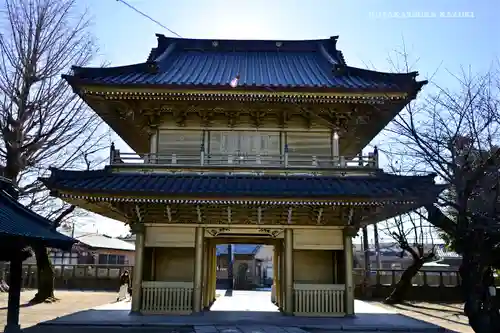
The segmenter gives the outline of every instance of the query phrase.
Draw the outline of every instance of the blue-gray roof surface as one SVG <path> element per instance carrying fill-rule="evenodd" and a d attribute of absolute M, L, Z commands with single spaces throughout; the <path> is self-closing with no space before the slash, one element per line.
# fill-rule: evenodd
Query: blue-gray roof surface
<path fill-rule="evenodd" d="M 260 245 L 246 244 L 233 244 L 232 247 L 233 255 L 248 255 L 255 254 L 258 250 L 260 247 Z M 228 254 L 228 245 L 217 245 L 216 248 L 216 253 L 218 256 Z"/>
<path fill-rule="evenodd" d="M 176 196 L 184 195 L 209 197 L 214 196 L 219 197 L 295 197 L 324 198 L 343 196 L 374 198 L 411 198 L 428 194 L 434 185 L 433 176 L 402 176 L 383 174 L 379 176 L 348 176 L 250 175 L 238 174 L 234 175 L 184 174 L 147 174 L 115 172 L 107 168 L 102 170 L 90 171 L 68 171 L 53 169 L 50 178 L 41 179 L 49 189 L 79 191 L 87 193 L 134 193 L 144 195 L 150 194 L 154 196 L 158 194 Z"/>
<path fill-rule="evenodd" d="M 371 71 L 346 66 L 342 54 L 336 47 L 336 36 L 329 39 L 300 41 L 212 40 L 169 38 L 158 35 L 158 47 L 153 49 L 147 62 L 128 66 L 100 68 L 85 68 L 75 67 L 73 75 L 66 78 L 110 85 L 140 85 L 210 87 L 227 87 L 236 76 L 240 77 L 238 86 L 244 88 L 259 87 L 282 88 L 311 88 L 371 90 L 375 89 L 405 91 L 415 88 L 415 74 L 396 74 Z M 345 70 L 340 74 L 336 72 L 339 65 Z"/>
<path fill-rule="evenodd" d="M 0 237 L 24 238 L 30 241 L 38 241 L 42 242 L 47 246 L 64 249 L 69 249 L 76 241 L 72 238 L 62 234 L 53 229 L 50 221 L 26 208 L 4 190 L 0 189 Z"/>

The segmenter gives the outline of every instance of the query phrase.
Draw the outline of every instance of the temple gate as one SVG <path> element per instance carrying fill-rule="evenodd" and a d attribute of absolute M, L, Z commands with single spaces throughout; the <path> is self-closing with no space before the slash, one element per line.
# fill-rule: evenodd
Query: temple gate
<path fill-rule="evenodd" d="M 417 73 L 394 74 L 371 71 L 348 66 L 337 46 L 337 38 L 305 41 L 258 41 L 178 39 L 158 35 L 158 46 L 152 49 L 146 62 L 129 66 L 102 68 L 76 68 L 65 78 L 80 97 L 111 126 L 135 152 L 127 153 L 111 146 L 109 165 L 102 170 L 88 171 L 52 170 L 51 177 L 42 180 L 55 196 L 88 210 L 129 224 L 136 235 L 136 255 L 133 279 L 132 311 L 146 313 L 193 313 L 209 308 L 215 297 L 215 248 L 216 244 L 256 242 L 275 246 L 273 299 L 285 314 L 339 316 L 354 314 L 354 301 L 352 240 L 359 228 L 420 207 L 423 200 L 440 192 L 431 176 L 408 177 L 386 174 L 379 168 L 377 148 L 363 154 L 363 149 L 373 138 L 418 92 L 425 83 L 416 81 Z"/>

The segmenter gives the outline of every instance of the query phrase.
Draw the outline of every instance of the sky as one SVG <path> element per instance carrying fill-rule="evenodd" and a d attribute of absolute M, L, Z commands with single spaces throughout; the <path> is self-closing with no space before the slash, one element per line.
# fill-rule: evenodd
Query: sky
<path fill-rule="evenodd" d="M 450 76 L 463 68 L 470 68 L 474 71 L 485 71 L 498 59 L 500 52 L 500 16 L 500 2 L 493 0 L 412 0 L 307 0 L 128 0 L 129 4 L 147 14 L 184 38 L 235 39 L 273 39 L 282 40 L 327 38 L 338 35 L 338 48 L 342 50 L 348 65 L 384 71 L 393 71 L 389 58 L 395 59 L 395 52 L 404 46 L 412 60 L 412 68 L 419 71 L 421 80 L 429 78 L 441 86 L 451 84 Z M 104 61 L 112 66 L 126 65 L 145 61 L 151 48 L 156 46 L 156 33 L 174 36 L 171 32 L 142 16 L 118 0 L 87 0 L 80 3 L 81 10 L 87 9 L 93 20 L 92 29 L 100 49 L 96 65 Z M 122 223 L 95 216 L 78 221 L 84 230 L 110 234 L 114 236 L 126 233 L 127 229 Z M 117 142 L 118 148 L 129 150 L 123 143 Z"/>

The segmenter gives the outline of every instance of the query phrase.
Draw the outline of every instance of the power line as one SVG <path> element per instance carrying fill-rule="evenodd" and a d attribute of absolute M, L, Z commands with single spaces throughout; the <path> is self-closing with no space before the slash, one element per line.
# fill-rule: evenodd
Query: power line
<path fill-rule="evenodd" d="M 127 1 L 123 0 L 115 0 L 125 5 L 131 9 L 138 13 L 144 17 L 155 23 L 161 27 L 165 29 L 174 35 L 180 38 L 182 38 L 182 36 L 153 18 L 147 14 L 138 9 L 134 6 L 128 3 Z"/>

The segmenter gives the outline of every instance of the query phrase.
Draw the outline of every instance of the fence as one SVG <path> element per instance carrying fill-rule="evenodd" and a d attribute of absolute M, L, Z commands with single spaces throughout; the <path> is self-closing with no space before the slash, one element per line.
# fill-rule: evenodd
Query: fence
<path fill-rule="evenodd" d="M 458 271 L 448 271 L 426 270 L 418 272 L 416 276 L 412 279 L 412 286 L 406 296 L 406 300 L 421 301 L 446 301 L 453 302 L 462 300 L 461 281 Z M 362 269 L 355 269 L 353 273 L 354 283 L 356 287 L 355 294 L 357 298 L 374 299 L 379 299 L 387 297 L 399 281 L 404 270 L 372 270 L 367 276 L 368 278 L 365 284 L 365 271 Z"/>
<path fill-rule="evenodd" d="M 132 275 L 132 266 L 118 265 L 54 265 L 54 285 L 56 289 L 108 290 L 117 290 L 119 287 L 119 276 L 127 269 Z M 23 265 L 23 274 L 22 287 L 28 289 L 37 287 L 37 267 L 33 264 Z M 9 281 L 9 264 L 0 264 L 0 279 Z"/>
<path fill-rule="evenodd" d="M 97 290 L 117 290 L 119 286 L 119 276 L 127 269 L 132 275 L 132 266 L 116 265 L 54 265 L 54 284 L 56 289 Z M 408 294 L 408 300 L 424 300 L 431 301 L 435 299 L 453 301 L 461 298 L 460 285 L 460 279 L 458 271 L 433 271 L 428 270 L 419 272 L 413 279 L 412 287 Z M 356 269 L 352 272 L 356 289 L 356 296 L 360 298 L 386 298 L 400 278 L 404 270 L 372 270 L 368 276 L 367 284 L 364 283 L 365 274 L 363 269 Z M 23 265 L 23 279 L 22 284 L 23 288 L 36 288 L 37 282 L 36 265 Z M 8 264 L 0 264 L 0 279 L 8 280 Z"/>

